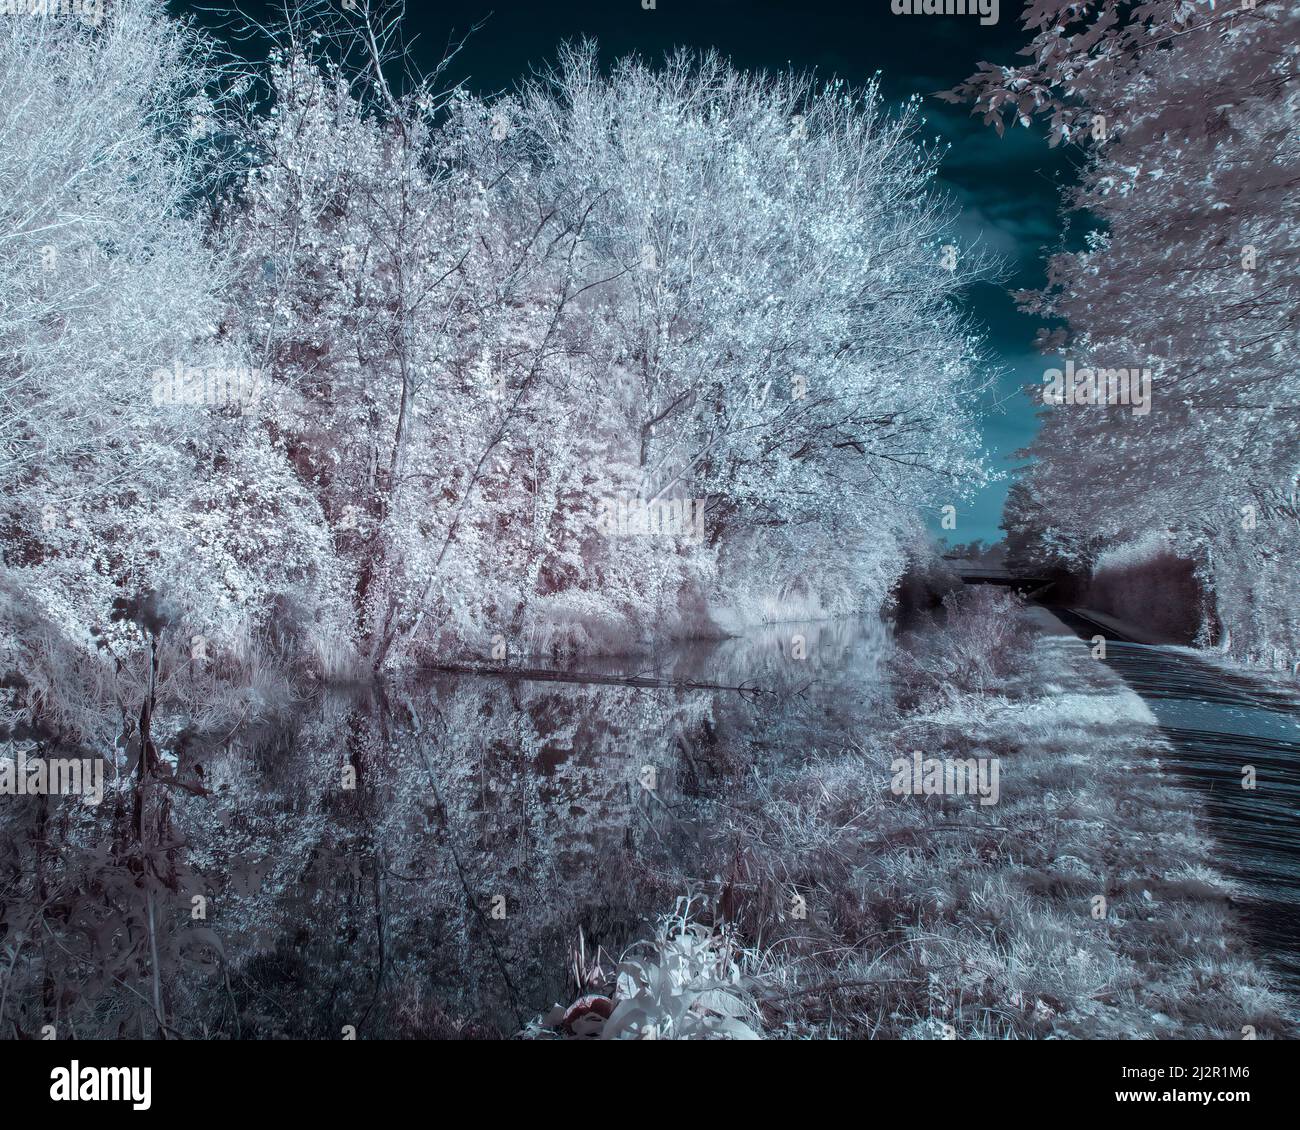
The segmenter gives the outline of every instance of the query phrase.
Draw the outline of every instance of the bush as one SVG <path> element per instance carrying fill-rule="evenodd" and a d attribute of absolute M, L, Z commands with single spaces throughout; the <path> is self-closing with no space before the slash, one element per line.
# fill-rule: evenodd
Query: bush
<path fill-rule="evenodd" d="M 1023 616 L 1024 600 L 1012 592 L 984 584 L 949 593 L 943 599 L 941 612 L 922 615 L 920 628 L 903 636 L 898 655 L 899 703 L 907 710 L 926 700 L 944 704 L 971 694 L 982 696 L 993 687 L 1005 682 L 1020 666 L 1031 637 Z"/>
<path fill-rule="evenodd" d="M 755 994 L 759 982 L 754 973 L 757 954 L 740 946 L 729 927 L 715 928 L 696 920 L 696 896 L 679 897 L 675 912 L 660 917 L 646 957 L 624 957 L 608 980 L 598 960 L 590 969 L 578 963 L 578 978 L 587 988 L 604 981 L 605 992 L 586 992 L 568 1007 L 558 1005 L 544 1018 L 533 1022 L 524 1034 L 531 1038 L 545 1037 L 611 1039 L 760 1039 L 761 1025 Z"/>

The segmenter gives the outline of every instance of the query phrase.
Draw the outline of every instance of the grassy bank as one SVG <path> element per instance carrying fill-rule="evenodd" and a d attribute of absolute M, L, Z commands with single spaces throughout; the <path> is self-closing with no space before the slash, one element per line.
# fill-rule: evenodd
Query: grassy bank
<path fill-rule="evenodd" d="M 776 774 L 750 775 L 721 807 L 717 842 L 729 848 L 694 920 L 723 929 L 710 975 L 732 988 L 720 998 L 693 967 L 684 974 L 693 1034 L 723 1034 L 740 1009 L 769 1037 L 980 1038 L 1240 1038 L 1247 1025 L 1262 1039 L 1292 1033 L 1288 1005 L 1247 950 L 1230 903 L 1232 884 L 1216 871 L 1196 799 L 1158 766 L 1164 747 L 1146 706 L 1085 645 L 1003 594 L 978 590 L 949 601 L 934 623 L 903 639 L 896 660 L 895 709 L 887 739 L 794 757 Z M 897 795 L 891 790 L 896 760 L 919 750 L 926 759 L 998 759 L 997 803 L 969 795 Z M 637 978 L 611 979 L 612 962 L 582 985 L 597 997 L 637 995 L 639 1024 L 616 1012 L 624 1038 L 654 1024 L 659 1037 L 674 1032 L 673 1014 L 654 1010 Z M 669 928 L 637 958 L 668 975 L 677 967 Z M 549 1031 L 574 1031 L 576 1019 L 554 1014 Z M 578 1031 L 599 1033 L 588 1002 Z"/>

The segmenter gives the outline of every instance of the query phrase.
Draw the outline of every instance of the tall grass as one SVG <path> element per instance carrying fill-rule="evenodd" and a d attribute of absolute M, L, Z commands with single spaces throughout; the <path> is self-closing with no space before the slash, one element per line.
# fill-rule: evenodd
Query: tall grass
<path fill-rule="evenodd" d="M 720 812 L 711 858 L 691 860 L 695 876 L 716 868 L 718 878 L 696 910 L 696 926 L 736 948 L 765 1035 L 789 1038 L 1238 1038 L 1247 1024 L 1263 1039 L 1293 1033 L 1296 1016 L 1258 961 L 1247 952 L 1195 802 L 1159 766 L 1162 742 L 1140 700 L 1076 639 L 1038 635 L 1012 595 L 977 588 L 944 602 L 942 630 L 908 639 L 896 665 L 897 711 L 881 737 L 821 750 L 792 751 L 780 769 L 733 780 Z M 997 805 L 981 806 L 971 797 L 894 795 L 890 762 L 918 750 L 937 758 L 998 757 L 1002 795 Z M 651 948 L 647 985 L 671 957 L 672 931 L 661 931 Z M 573 1034 L 589 1003 L 552 1014 L 547 1032 Z M 611 1011 L 620 999 L 605 981 Z M 642 1000 L 645 1023 L 658 1013 Z"/>

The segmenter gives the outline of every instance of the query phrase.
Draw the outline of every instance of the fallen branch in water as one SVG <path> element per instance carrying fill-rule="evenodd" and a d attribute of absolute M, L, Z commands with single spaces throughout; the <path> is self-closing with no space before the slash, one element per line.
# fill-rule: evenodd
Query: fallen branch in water
<path fill-rule="evenodd" d="M 431 671 L 526 680 L 603 685 L 614 685 L 660 689 L 733 691 L 745 694 L 774 693 L 744 683 L 734 686 L 688 681 L 674 681 L 655 679 L 643 676 L 630 676 L 576 672 L 564 672 L 542 669 L 494 667 L 469 664 L 439 664 L 422 667 L 422 671 Z"/>

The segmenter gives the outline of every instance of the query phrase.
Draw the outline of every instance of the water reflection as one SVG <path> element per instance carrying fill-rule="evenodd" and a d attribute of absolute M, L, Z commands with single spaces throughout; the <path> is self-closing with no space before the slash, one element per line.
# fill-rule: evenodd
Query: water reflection
<path fill-rule="evenodd" d="M 58 977 L 74 987 L 62 1005 L 42 988 L 51 949 L 28 953 L 17 985 L 26 1025 L 60 1008 L 89 1035 L 152 1033 L 151 967 L 144 950 L 161 936 L 161 1011 L 170 1030 L 186 1036 L 338 1038 L 352 1027 L 360 1037 L 506 1035 L 568 993 L 565 968 L 580 926 L 589 944 L 616 952 L 646 932 L 643 920 L 671 907 L 685 876 L 709 879 L 729 846 L 716 841 L 714 815 L 746 776 L 813 747 L 861 739 L 884 699 L 887 631 L 872 621 L 785 624 L 713 644 L 697 642 L 637 657 L 583 662 L 582 671 L 753 689 L 691 690 L 450 674 L 325 694 L 305 707 L 291 725 L 213 739 L 190 735 L 175 746 L 178 778 L 203 782 L 209 796 L 170 790 L 164 798 L 167 836 L 148 860 L 113 848 L 65 861 L 94 875 L 65 875 L 72 918 L 94 923 L 91 935 L 68 926 Z M 111 839 L 112 803 L 67 832 L 71 845 Z M 106 917 L 85 893 L 114 883 L 121 914 Z"/>

